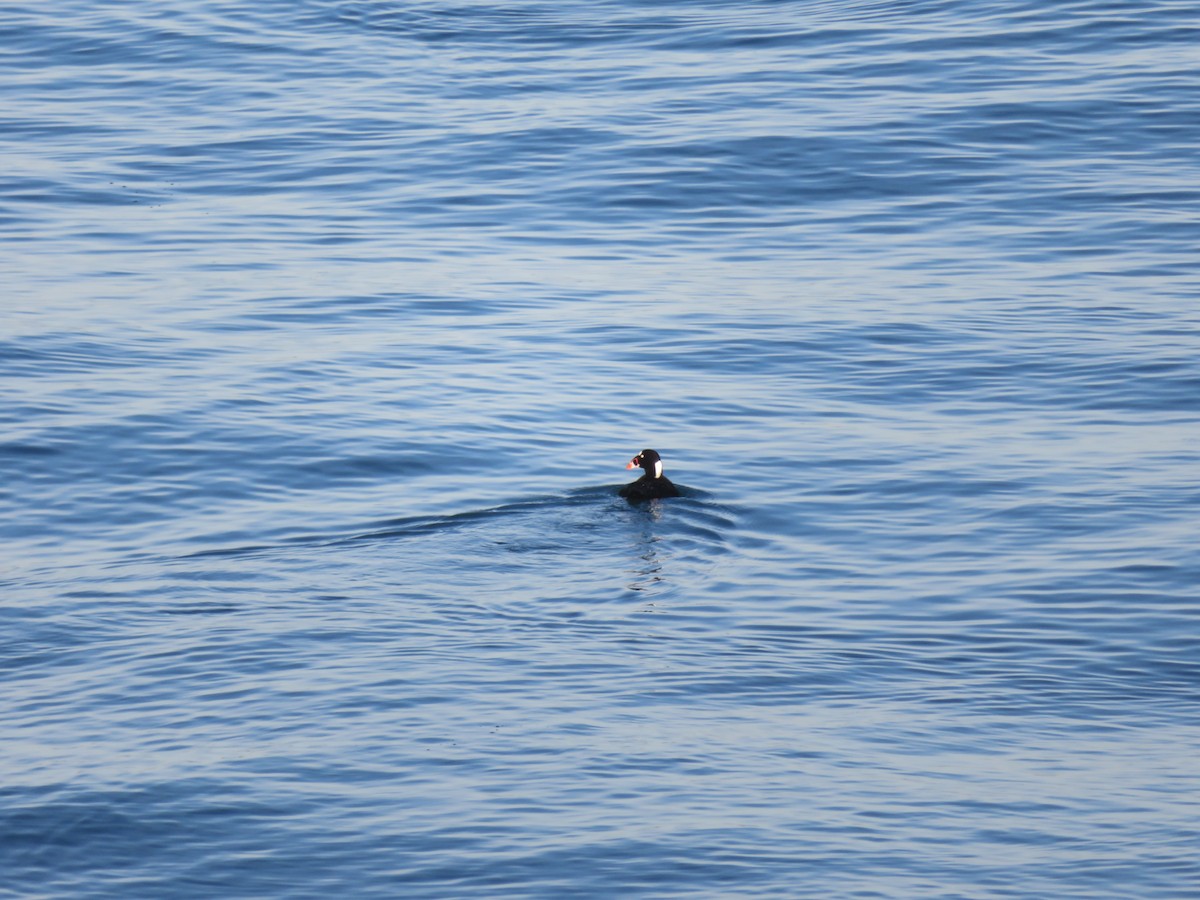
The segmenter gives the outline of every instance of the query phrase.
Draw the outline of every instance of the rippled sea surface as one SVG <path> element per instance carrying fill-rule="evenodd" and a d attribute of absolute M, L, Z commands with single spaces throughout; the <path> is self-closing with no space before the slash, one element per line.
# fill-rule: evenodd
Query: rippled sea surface
<path fill-rule="evenodd" d="M 0 55 L 0 897 L 457 897 L 1200 898 L 1200 155 L 1200 13 L 1192 0 L 519 2 L 468 0 L 65 0 L 4 5 Z M 615 493 L 642 447 L 657 448 L 684 496 L 632 508 Z"/>

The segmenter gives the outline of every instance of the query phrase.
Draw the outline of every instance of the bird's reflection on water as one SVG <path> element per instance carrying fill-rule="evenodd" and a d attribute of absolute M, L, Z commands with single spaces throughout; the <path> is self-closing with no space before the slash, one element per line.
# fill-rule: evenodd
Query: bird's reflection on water
<path fill-rule="evenodd" d="M 635 591 L 644 591 L 666 580 L 663 574 L 664 563 L 671 557 L 661 552 L 657 546 L 664 539 L 653 531 L 649 526 L 660 522 L 663 516 L 663 500 L 651 500 L 638 508 L 638 516 L 644 527 L 634 536 L 633 543 L 637 561 L 632 564 L 631 579 L 627 584 L 627 589 Z"/>

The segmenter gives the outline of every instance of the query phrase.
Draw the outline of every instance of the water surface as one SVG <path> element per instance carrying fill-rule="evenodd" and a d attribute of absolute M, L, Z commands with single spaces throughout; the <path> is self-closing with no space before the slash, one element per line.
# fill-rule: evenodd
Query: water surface
<path fill-rule="evenodd" d="M 19 897 L 609 897 L 1177 898 L 1200 895 L 1196 857 L 1200 737 L 1195 535 L 1200 407 L 1197 13 L 1187 2 L 650 3 L 108 2 L 9 5 L 3 31 L 0 214 L 1 617 L 0 895 Z M 616 495 L 626 459 L 654 446 L 685 496 L 632 508 Z"/>

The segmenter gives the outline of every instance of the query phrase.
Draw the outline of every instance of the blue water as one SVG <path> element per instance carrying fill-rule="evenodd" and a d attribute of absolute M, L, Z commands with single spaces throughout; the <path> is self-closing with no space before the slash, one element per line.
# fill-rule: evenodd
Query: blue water
<path fill-rule="evenodd" d="M 645 2 L 61 0 L 5 4 L 0 23 L 0 615 L 0 897 L 463 897 L 1200 898 L 1200 264 L 1200 12 L 1192 0 Z M 632 508 L 616 495 L 627 459 L 653 446 L 685 496 Z"/>

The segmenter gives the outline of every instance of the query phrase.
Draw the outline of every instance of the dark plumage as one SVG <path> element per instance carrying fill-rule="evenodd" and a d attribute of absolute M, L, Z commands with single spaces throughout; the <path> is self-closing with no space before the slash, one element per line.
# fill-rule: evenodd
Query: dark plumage
<path fill-rule="evenodd" d="M 618 492 L 632 504 L 653 499 L 679 496 L 679 492 L 675 485 L 663 475 L 661 458 L 657 452 L 651 449 L 645 449 L 627 464 L 626 469 L 642 468 L 644 473 L 639 479 L 624 486 Z"/>

